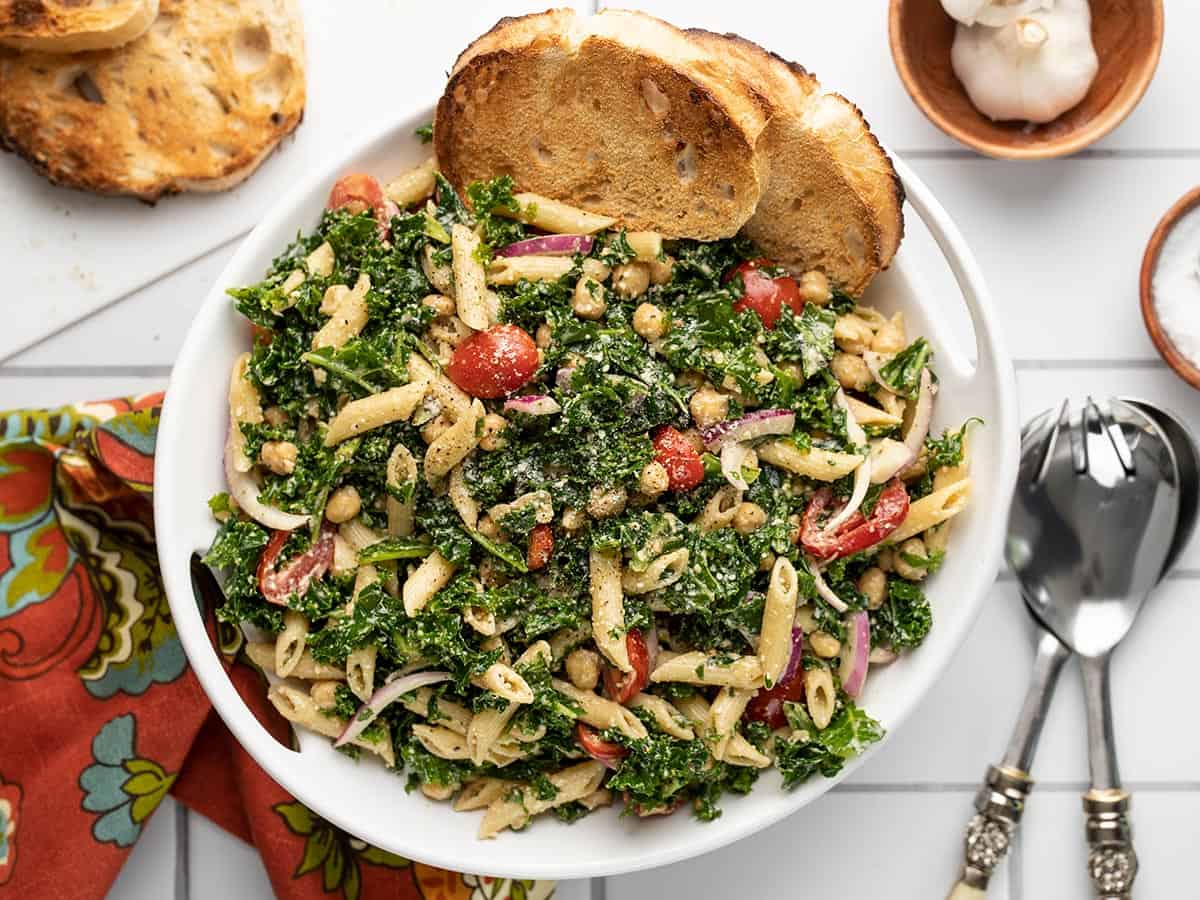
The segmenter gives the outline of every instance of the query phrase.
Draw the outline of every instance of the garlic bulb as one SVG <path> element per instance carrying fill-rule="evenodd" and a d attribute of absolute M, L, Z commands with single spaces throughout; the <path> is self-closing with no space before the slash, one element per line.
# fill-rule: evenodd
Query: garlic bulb
<path fill-rule="evenodd" d="M 1053 7 L 1055 0 L 941 0 L 943 7 L 947 14 L 964 25 L 980 24 L 995 27 L 1009 24 L 1022 16 Z"/>
<path fill-rule="evenodd" d="M 1049 122 L 1081 101 L 1086 94 L 1100 66 L 1091 38 L 1091 15 L 1087 0 L 1056 0 L 1054 8 L 1041 10 L 1000 27 L 958 25 L 952 49 L 953 68 L 976 108 L 993 120 L 1025 120 L 1036 123 Z"/>

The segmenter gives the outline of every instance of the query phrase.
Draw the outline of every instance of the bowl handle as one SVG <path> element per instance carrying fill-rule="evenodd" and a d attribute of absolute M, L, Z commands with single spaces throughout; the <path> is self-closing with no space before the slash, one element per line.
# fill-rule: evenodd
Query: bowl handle
<path fill-rule="evenodd" d="M 976 340 L 976 358 L 971 377 L 982 371 L 995 371 L 1011 373 L 1011 364 L 1005 351 L 994 315 L 990 296 L 980 268 L 961 233 L 940 203 L 903 160 L 892 158 L 903 183 L 908 201 L 923 222 L 938 246 L 958 285 L 970 316 Z"/>

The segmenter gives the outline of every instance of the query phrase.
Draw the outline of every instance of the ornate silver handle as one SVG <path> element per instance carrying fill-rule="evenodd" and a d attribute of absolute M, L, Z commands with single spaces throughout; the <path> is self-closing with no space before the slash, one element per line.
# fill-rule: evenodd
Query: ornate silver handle
<path fill-rule="evenodd" d="M 1014 833 L 1024 811 L 1026 798 L 1034 783 L 1024 772 L 1006 767 L 990 766 L 984 784 L 976 795 L 975 806 L 977 813 L 968 823 L 964 843 L 964 863 L 958 880 L 952 888 L 946 900 L 970 900 L 984 897 L 990 878 L 1008 850 Z"/>
<path fill-rule="evenodd" d="M 1129 900 L 1133 883 L 1138 869 L 1138 860 L 1132 844 L 1131 827 L 1128 820 L 1129 795 L 1120 789 L 1106 790 L 1090 790 L 1083 795 L 1083 805 L 1086 816 L 1087 837 L 1089 848 L 1088 867 L 1097 900 Z"/>

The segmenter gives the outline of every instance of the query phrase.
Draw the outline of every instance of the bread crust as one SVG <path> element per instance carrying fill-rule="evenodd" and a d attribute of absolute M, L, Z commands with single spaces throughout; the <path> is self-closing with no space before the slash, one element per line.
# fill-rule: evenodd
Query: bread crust
<path fill-rule="evenodd" d="M 769 113 L 762 100 L 717 59 L 689 41 L 684 33 L 650 16 L 613 9 L 584 20 L 567 9 L 503 20 L 461 53 L 437 108 L 434 136 L 440 168 L 457 188 L 482 178 L 510 173 L 521 189 L 543 194 L 616 218 L 627 228 L 657 230 L 666 235 L 711 239 L 733 235 L 752 214 L 767 178 L 766 160 L 754 150 Z"/>
<path fill-rule="evenodd" d="M 82 0 L 0 0 L 0 45 L 22 50 L 50 53 L 69 53 L 118 47 L 141 36 L 150 26 L 159 13 L 159 0 L 117 0 L 111 3 L 97 4 Z"/>
<path fill-rule="evenodd" d="M 903 188 L 890 159 L 873 134 L 858 108 L 838 94 L 823 93 L 817 78 L 800 66 L 736 34 L 722 35 L 693 28 L 688 35 L 715 53 L 723 52 L 742 78 L 757 85 L 772 102 L 772 115 L 759 147 L 770 162 L 770 179 L 757 208 L 743 230 L 769 256 L 796 272 L 819 269 L 848 294 L 859 296 L 876 274 L 891 263 L 903 235 Z"/>
<path fill-rule="evenodd" d="M 22 53 L 0 49 L 0 145 L 20 155 L 54 183 L 98 193 L 134 196 L 148 202 L 183 190 L 224 190 L 243 180 L 302 119 L 305 99 L 303 34 L 296 0 L 247 0 L 234 7 L 214 8 L 200 0 L 162 0 L 159 18 L 144 36 L 120 49 L 65 55 Z"/>

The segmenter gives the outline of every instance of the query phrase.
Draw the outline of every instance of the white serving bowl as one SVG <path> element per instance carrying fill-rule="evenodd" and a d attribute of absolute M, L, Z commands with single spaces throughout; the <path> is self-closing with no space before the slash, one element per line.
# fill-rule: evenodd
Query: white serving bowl
<path fill-rule="evenodd" d="M 765 773 L 750 796 L 723 798 L 723 816 L 704 824 L 685 814 L 645 821 L 604 810 L 569 826 L 548 818 L 490 841 L 477 840 L 479 813 L 463 814 L 404 789 L 404 781 L 370 759 L 357 763 L 333 750 L 328 738 L 301 732 L 298 753 L 276 742 L 241 701 L 208 639 L 189 578 L 189 557 L 207 549 L 216 530 L 205 501 L 225 488 L 221 460 L 227 425 L 227 380 L 234 358 L 249 347 L 250 332 L 225 294 L 226 288 L 256 282 L 297 231 L 315 226 L 333 181 L 344 172 L 358 170 L 389 178 L 429 153 L 412 136 L 415 128 L 433 118 L 428 108 L 403 116 L 290 189 L 243 242 L 193 322 L 173 372 L 159 428 L 154 499 L 159 558 L 175 622 L 192 667 L 216 709 L 241 744 L 276 781 L 322 817 L 377 846 L 412 859 L 447 868 L 497 876 L 568 879 L 625 873 L 696 857 L 754 833 L 811 803 L 885 746 L 886 740 L 849 764 L 835 780 L 815 778 L 792 792 L 782 792 L 777 772 Z M 949 339 L 945 319 L 958 300 L 915 290 L 911 264 L 903 253 L 870 289 L 868 300 L 884 309 L 904 309 L 910 333 L 927 335 L 936 350 L 940 389 L 934 423 L 938 429 L 978 415 L 987 425 L 972 432 L 971 465 L 974 487 L 969 509 L 956 520 L 945 565 L 927 584 L 936 624 L 920 649 L 870 677 L 861 704 L 893 734 L 940 676 L 974 620 L 998 568 L 1018 450 L 1014 379 L 977 264 L 954 225 L 920 180 L 899 160 L 895 161 L 914 211 L 924 220 L 959 285 L 975 330 L 977 348 L 956 347 Z"/>

